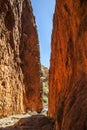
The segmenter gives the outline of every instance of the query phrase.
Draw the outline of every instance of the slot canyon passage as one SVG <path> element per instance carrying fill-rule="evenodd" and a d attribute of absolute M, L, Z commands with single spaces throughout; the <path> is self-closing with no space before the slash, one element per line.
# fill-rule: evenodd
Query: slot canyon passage
<path fill-rule="evenodd" d="M 43 109 L 42 96 L 42 89 L 40 81 L 41 69 L 40 56 L 39 47 L 39 43 L 36 25 L 35 20 L 32 9 L 30 0 L 0 0 L 0 118 L 7 117 L 12 115 L 21 113 L 25 115 L 29 110 L 33 111 L 37 111 L 38 113 L 32 116 L 21 119 L 14 125 L 9 127 L 4 128 L 0 128 L 0 130 L 87 130 L 87 0 L 56 0 L 55 11 L 53 21 L 53 28 L 51 42 L 51 55 L 49 75 L 49 89 L 48 116 L 46 116 L 39 114 Z M 17 117 L 12 117 L 13 119 Z"/>

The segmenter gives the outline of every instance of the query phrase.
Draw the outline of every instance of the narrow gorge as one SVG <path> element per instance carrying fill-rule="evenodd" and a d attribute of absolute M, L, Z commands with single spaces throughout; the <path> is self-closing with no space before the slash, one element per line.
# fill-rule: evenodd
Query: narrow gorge
<path fill-rule="evenodd" d="M 87 130 L 87 0 L 56 0 L 55 10 L 53 20 L 53 27 L 51 41 L 51 51 L 50 64 L 49 75 L 46 67 L 45 70 L 47 78 L 43 78 L 44 73 L 40 70 L 44 68 L 40 62 L 40 57 L 39 42 L 37 28 L 34 15 L 33 16 L 33 11 L 30 0 L 0 0 L 0 118 L 7 117 L 16 114 L 21 114 L 27 113 L 30 111 L 35 111 L 38 113 L 30 117 L 21 119 L 18 123 L 10 127 L 4 128 L 0 128 L 0 130 L 61 130 Z M 43 100 L 46 101 L 42 97 L 43 91 L 42 84 L 44 79 L 47 84 L 49 79 L 49 89 L 45 90 L 50 93 L 44 93 L 48 98 L 48 113 L 47 117 L 41 114 L 43 107 Z"/>

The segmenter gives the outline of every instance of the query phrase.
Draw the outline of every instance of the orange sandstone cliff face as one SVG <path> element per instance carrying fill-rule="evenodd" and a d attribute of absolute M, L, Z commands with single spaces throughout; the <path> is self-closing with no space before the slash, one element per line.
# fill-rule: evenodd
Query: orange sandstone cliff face
<path fill-rule="evenodd" d="M 50 65 L 49 89 L 49 113 L 48 111 L 49 116 L 55 119 L 56 121 L 56 130 L 86 130 L 87 128 L 87 0 L 56 0 L 56 5 L 53 23 L 52 42 L 51 67 Z"/>
<path fill-rule="evenodd" d="M 25 108 L 28 109 L 32 110 L 36 110 L 38 111 L 42 109 L 41 92 L 42 91 L 40 85 L 41 87 L 40 82 L 40 71 L 41 71 L 40 69 L 41 65 L 40 67 L 40 62 L 39 45 L 38 36 L 36 28 L 35 19 L 35 18 L 32 13 L 32 9 L 30 4 L 31 3 L 25 0 L 23 3 L 23 9 L 21 19 L 22 22 L 21 23 L 22 29 L 21 27 L 22 31 L 21 39 L 20 50 L 20 57 L 22 62 L 21 67 L 23 72 L 24 78 L 25 89 L 24 96 L 24 100 Z"/>
<path fill-rule="evenodd" d="M 39 52 L 39 48 L 37 32 L 34 17 L 32 13 L 32 9 L 31 6 L 30 1 L 26 0 L 0 0 L 0 117 L 1 117 L 17 113 L 21 113 L 28 110 L 39 110 L 42 108 L 42 104 L 40 90 L 40 65 Z"/>

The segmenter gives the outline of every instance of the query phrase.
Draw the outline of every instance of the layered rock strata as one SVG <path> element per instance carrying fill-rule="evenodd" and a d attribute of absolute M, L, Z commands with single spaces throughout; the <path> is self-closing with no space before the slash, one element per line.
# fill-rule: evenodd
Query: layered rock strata
<path fill-rule="evenodd" d="M 56 123 L 56 130 L 86 130 L 87 128 L 87 0 L 70 0 L 56 0 L 56 5 L 54 17 L 53 22 L 52 43 L 51 64 L 50 68 L 49 87 L 49 116 L 55 119 Z"/>
<path fill-rule="evenodd" d="M 33 15 L 31 5 L 29 0 L 0 0 L 0 117 L 1 117 L 17 113 L 21 113 L 28 110 L 40 110 L 42 107 L 41 97 L 40 90 L 40 68 L 39 49 L 38 38 L 37 33 L 34 16 Z"/>

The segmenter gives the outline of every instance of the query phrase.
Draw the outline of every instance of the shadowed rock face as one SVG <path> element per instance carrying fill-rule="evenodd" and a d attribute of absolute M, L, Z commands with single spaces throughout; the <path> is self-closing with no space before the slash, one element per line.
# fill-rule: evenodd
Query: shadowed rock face
<path fill-rule="evenodd" d="M 26 0 L 0 0 L 0 117 L 1 117 L 17 113 L 21 113 L 27 110 L 27 109 L 34 110 L 39 110 L 42 108 L 42 104 L 40 90 L 40 67 L 39 52 L 39 48 L 37 32 L 35 24 L 34 15 L 33 17 L 30 1 Z"/>
<path fill-rule="evenodd" d="M 42 91 L 40 85 L 41 87 L 40 82 L 40 71 L 41 71 L 40 69 L 41 65 L 40 67 L 40 62 L 39 45 L 38 36 L 36 28 L 35 19 L 32 13 L 32 10 L 30 2 L 29 2 L 25 0 L 23 3 L 23 7 L 21 19 L 22 32 L 21 36 L 20 53 L 20 57 L 22 62 L 21 67 L 23 72 L 24 78 L 25 90 L 24 95 L 24 99 L 25 109 L 29 109 L 33 111 L 34 110 L 40 111 L 42 108 L 42 102 L 41 97 Z"/>
<path fill-rule="evenodd" d="M 87 0 L 76 0 L 78 1 L 72 0 L 56 0 L 56 5 L 53 23 L 52 41 L 52 45 L 51 64 L 50 69 L 49 90 L 49 116 L 55 119 L 56 121 L 56 130 L 86 130 L 87 128 Z"/>

